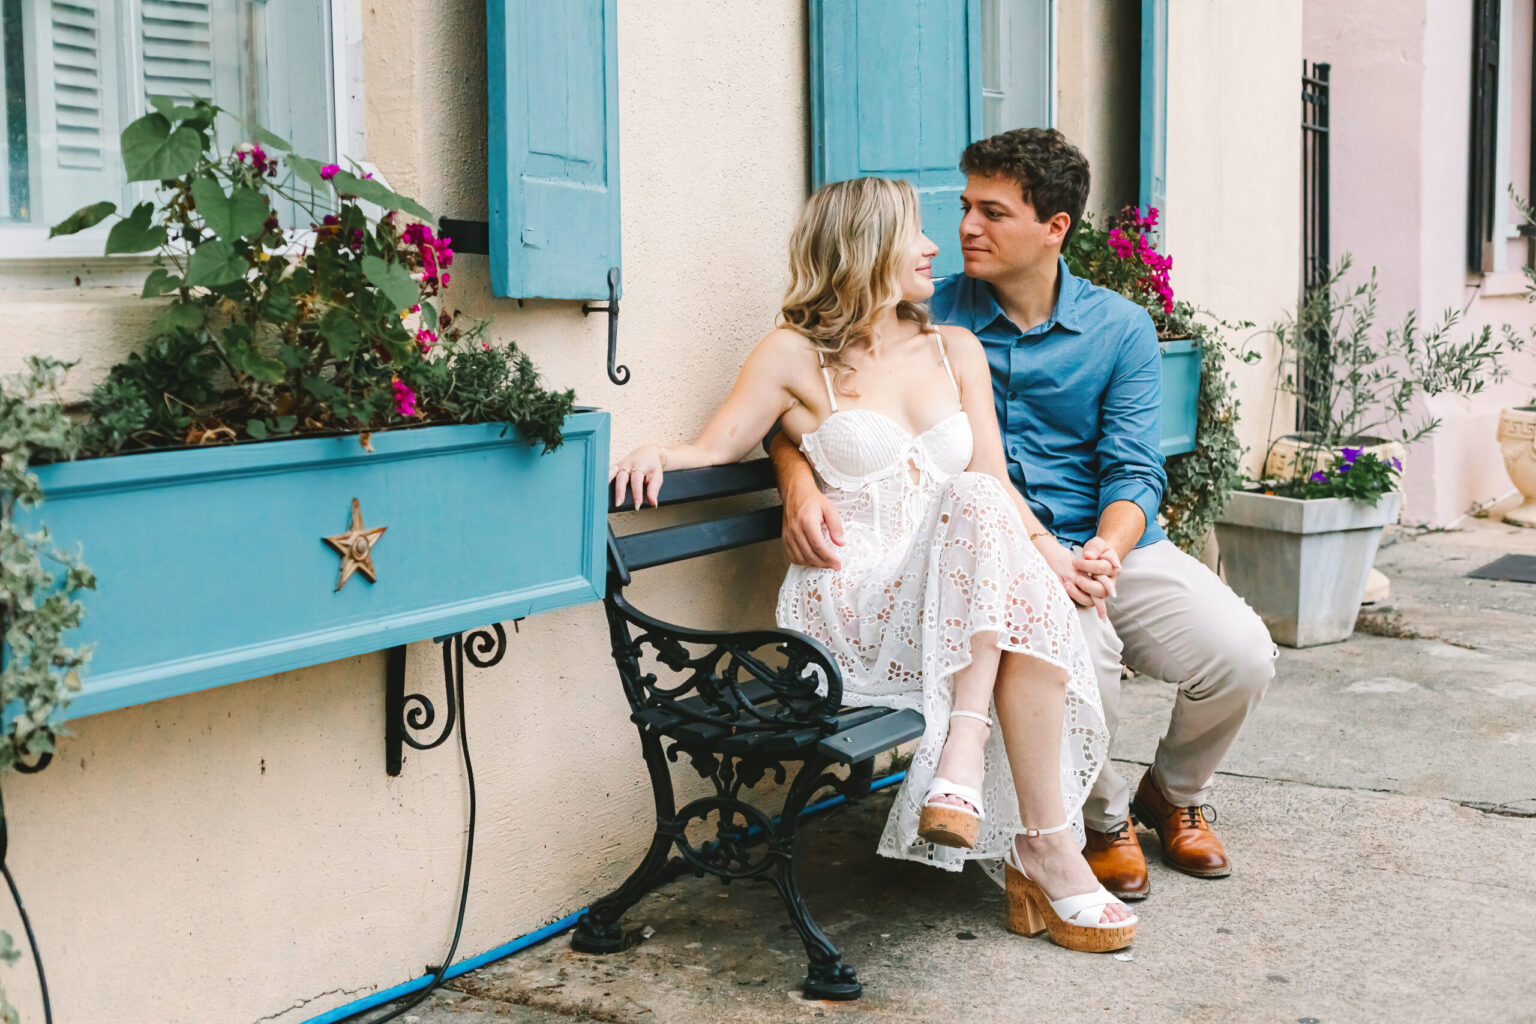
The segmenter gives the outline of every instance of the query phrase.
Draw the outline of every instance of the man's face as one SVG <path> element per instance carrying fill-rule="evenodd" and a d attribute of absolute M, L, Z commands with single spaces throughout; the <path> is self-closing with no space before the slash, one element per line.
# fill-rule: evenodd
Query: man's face
<path fill-rule="evenodd" d="M 1066 213 L 1058 213 L 1042 223 L 1032 204 L 1024 200 L 1020 185 L 1007 176 L 967 175 L 967 183 L 961 197 L 963 213 L 959 234 L 966 275 L 983 281 L 998 282 L 1025 275 L 1046 263 L 1054 264 L 1071 220 Z"/>

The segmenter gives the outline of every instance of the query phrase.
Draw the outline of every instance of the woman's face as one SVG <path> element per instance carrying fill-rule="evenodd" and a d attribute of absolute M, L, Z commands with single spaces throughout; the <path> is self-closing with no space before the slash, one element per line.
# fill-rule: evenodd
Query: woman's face
<path fill-rule="evenodd" d="M 937 255 L 940 249 L 919 230 L 909 247 L 903 262 L 899 282 L 903 300 L 913 302 L 925 302 L 933 295 L 934 287 L 932 272 L 932 261 Z"/>

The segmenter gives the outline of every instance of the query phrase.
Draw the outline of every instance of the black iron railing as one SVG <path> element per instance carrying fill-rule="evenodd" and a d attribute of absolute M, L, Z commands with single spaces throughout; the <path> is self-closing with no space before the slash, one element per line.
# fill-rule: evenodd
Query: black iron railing
<path fill-rule="evenodd" d="M 1304 61 L 1302 84 L 1303 283 L 1306 288 L 1320 287 L 1328 280 L 1331 262 L 1330 210 L 1330 64 Z M 1311 365 L 1299 368 L 1306 397 L 1298 396 L 1297 420 L 1301 430 L 1315 430 L 1320 425 L 1314 422 L 1320 396 L 1326 393 L 1327 381 L 1332 371 L 1328 337 L 1313 337 L 1309 349 L 1317 355 Z"/>

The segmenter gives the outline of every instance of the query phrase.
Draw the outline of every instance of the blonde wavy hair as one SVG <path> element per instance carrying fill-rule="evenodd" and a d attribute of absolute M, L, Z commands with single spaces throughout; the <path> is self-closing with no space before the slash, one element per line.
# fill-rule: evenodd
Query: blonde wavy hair
<path fill-rule="evenodd" d="M 850 345 L 875 340 L 875 322 L 892 307 L 899 318 L 916 323 L 923 332 L 933 329 L 927 307 L 901 297 L 900 280 L 912 241 L 922 228 L 918 196 L 908 181 L 863 177 L 825 184 L 809 198 L 792 233 L 789 247 L 790 281 L 781 309 L 779 324 L 804 335 L 833 372 L 833 386 L 840 394 L 858 394 L 844 385 L 854 372 L 842 355 Z"/>

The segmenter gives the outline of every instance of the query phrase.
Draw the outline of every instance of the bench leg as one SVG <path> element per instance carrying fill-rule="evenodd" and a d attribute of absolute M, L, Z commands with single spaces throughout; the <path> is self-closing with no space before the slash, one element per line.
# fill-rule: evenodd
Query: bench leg
<path fill-rule="evenodd" d="M 862 996 L 862 985 L 858 982 L 855 969 L 842 961 L 840 952 L 812 918 L 800 893 L 794 874 L 794 852 L 797 830 L 801 814 L 829 762 L 824 759 L 811 759 L 804 763 L 790 787 L 772 841 L 778 862 L 769 877 L 782 897 L 791 921 L 801 937 L 809 958 L 808 973 L 803 985 L 805 997 L 829 1000 L 854 1000 Z"/>
<path fill-rule="evenodd" d="M 645 894 L 665 879 L 668 872 L 669 854 L 674 844 L 678 828 L 671 775 L 658 736 L 642 730 L 642 748 L 651 779 L 656 807 L 657 825 L 651 844 L 641 863 L 615 891 L 593 903 L 578 921 L 572 935 L 571 948 L 582 953 L 604 954 L 620 951 L 633 944 L 633 938 L 625 934 L 620 921 L 624 913 Z"/>

